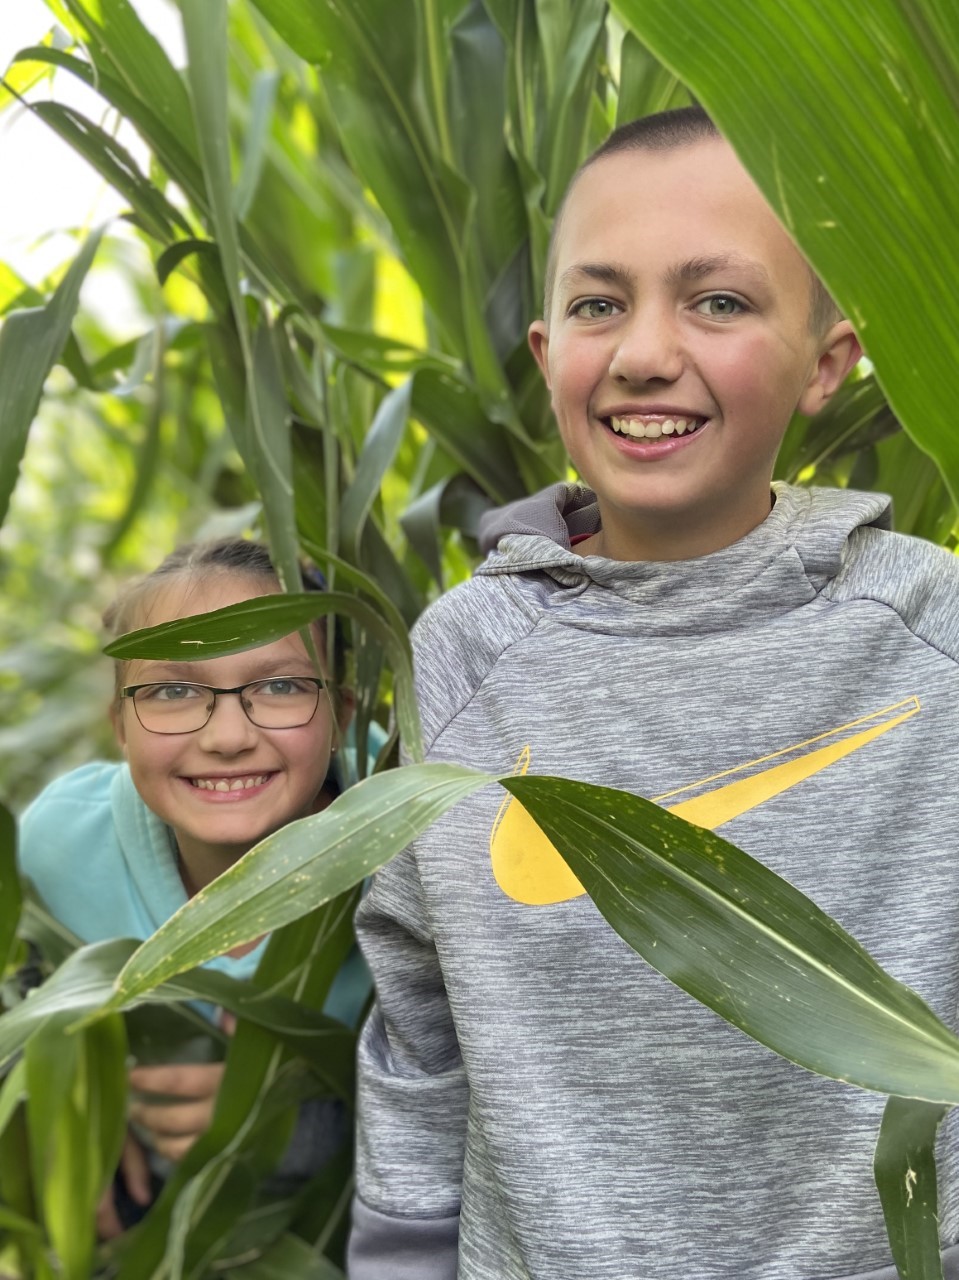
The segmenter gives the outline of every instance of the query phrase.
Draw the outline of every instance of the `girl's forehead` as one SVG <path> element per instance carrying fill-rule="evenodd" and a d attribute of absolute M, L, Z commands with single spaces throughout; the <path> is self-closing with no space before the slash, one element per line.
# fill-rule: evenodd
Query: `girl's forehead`
<path fill-rule="evenodd" d="M 284 672 L 291 674 L 313 669 L 312 660 L 299 633 L 294 632 L 272 642 L 232 655 L 191 662 L 163 662 L 155 660 L 132 660 L 125 666 L 124 683 L 136 683 L 174 678 L 186 681 L 232 685 Z M 201 574 L 191 571 L 160 582 L 141 602 L 131 626 L 135 628 L 148 627 L 206 613 L 267 595 L 279 594 L 279 588 L 265 580 L 240 574 L 215 572 Z"/>
<path fill-rule="evenodd" d="M 189 571 L 157 582 L 153 589 L 146 592 L 141 601 L 134 624 L 138 629 L 209 612 L 270 594 L 277 594 L 279 589 L 268 581 L 234 573 Z"/>

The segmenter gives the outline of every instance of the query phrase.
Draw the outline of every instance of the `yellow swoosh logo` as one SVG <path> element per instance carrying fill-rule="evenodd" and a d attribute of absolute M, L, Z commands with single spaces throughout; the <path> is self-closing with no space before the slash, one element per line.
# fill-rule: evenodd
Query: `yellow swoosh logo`
<path fill-rule="evenodd" d="M 695 791 L 700 794 L 667 806 L 668 810 L 710 831 L 753 809 L 825 769 L 915 716 L 922 709 L 918 698 L 913 697 L 802 742 L 654 798 L 657 804 Z M 580 896 L 586 892 L 561 856 L 517 799 L 507 795 L 497 814 L 490 836 L 490 852 L 494 876 L 502 891 L 518 902 L 529 905 L 550 905 Z M 514 772 L 525 775 L 532 759 L 528 745 L 520 754 Z M 722 781 L 722 785 L 701 792 L 702 787 Z M 762 765 L 769 766 L 756 772 L 749 772 Z"/>

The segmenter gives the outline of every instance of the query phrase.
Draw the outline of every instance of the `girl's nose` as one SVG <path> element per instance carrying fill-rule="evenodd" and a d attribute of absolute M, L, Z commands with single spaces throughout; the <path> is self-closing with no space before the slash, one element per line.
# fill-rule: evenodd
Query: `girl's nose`
<path fill-rule="evenodd" d="M 609 372 L 616 380 L 633 386 L 659 382 L 672 383 L 679 379 L 684 366 L 682 338 L 677 319 L 671 308 L 650 305 L 636 308 L 620 331 L 620 338 L 610 362 Z"/>
<path fill-rule="evenodd" d="M 242 706 L 239 694 L 218 694 L 214 709 L 207 723 L 197 734 L 199 745 L 205 750 L 222 754 L 235 754 L 250 748 L 257 743 L 258 728 L 249 720 Z"/>

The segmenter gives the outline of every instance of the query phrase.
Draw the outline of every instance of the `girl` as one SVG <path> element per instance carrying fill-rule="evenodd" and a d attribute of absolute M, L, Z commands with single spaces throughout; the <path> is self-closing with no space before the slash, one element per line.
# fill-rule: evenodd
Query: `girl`
<path fill-rule="evenodd" d="M 325 808 L 339 791 L 331 767 L 337 740 L 351 719 L 352 699 L 337 686 L 330 692 L 298 632 L 236 655 L 188 662 L 136 660 L 116 663 L 116 692 L 110 715 L 125 762 L 88 764 L 49 784 L 23 815 L 20 837 L 21 867 L 53 915 L 87 943 L 118 937 L 147 938 L 189 898 L 235 863 L 252 846 L 287 823 Z M 122 592 L 103 618 L 113 635 L 206 612 L 281 591 L 266 548 L 254 543 L 235 540 L 179 548 L 150 574 Z M 129 1074 L 134 1095 L 167 1094 L 163 1105 L 135 1099 L 130 1118 L 151 1154 L 129 1138 L 121 1167 L 128 1194 L 140 1206 L 151 1199 L 150 1169 L 162 1173 L 165 1162 L 178 1160 L 210 1125 L 223 1068 L 220 1062 L 136 1067 Z M 280 1173 L 306 1177 L 323 1164 L 345 1137 L 348 1121 L 340 1103 L 319 1101 L 301 1111 L 300 1125 Z M 265 944 L 265 939 L 209 963 L 237 978 L 252 977 Z M 353 1022 L 366 991 L 358 992 L 354 974 L 353 992 L 334 989 L 326 1011 Z M 100 1235 L 116 1235 L 122 1227 L 111 1197 L 100 1207 Z M 303 568 L 303 589 L 323 589 L 321 575 Z M 327 652 L 325 627 L 314 624 L 319 654 Z"/>

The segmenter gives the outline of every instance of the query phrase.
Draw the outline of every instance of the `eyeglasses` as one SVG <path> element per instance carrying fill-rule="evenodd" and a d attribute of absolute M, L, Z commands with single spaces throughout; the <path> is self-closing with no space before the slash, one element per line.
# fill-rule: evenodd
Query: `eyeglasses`
<path fill-rule="evenodd" d="M 324 682 L 317 677 L 275 676 L 233 688 L 222 688 L 190 683 L 159 682 L 128 686 L 120 690 L 120 697 L 131 699 L 137 718 L 144 729 L 157 734 L 180 734 L 194 732 L 204 727 L 212 717 L 218 695 L 237 695 L 248 720 L 258 727 L 272 729 L 300 727 L 310 722 L 316 711 Z"/>

